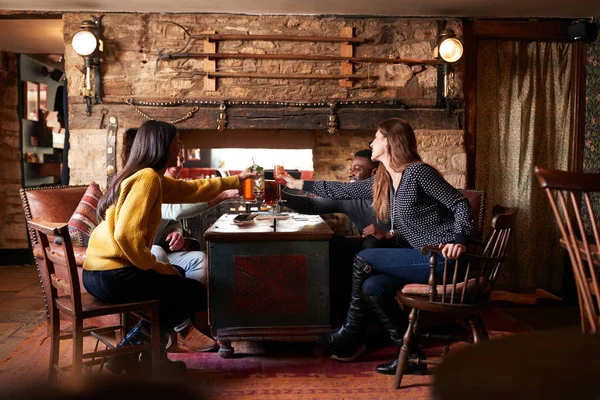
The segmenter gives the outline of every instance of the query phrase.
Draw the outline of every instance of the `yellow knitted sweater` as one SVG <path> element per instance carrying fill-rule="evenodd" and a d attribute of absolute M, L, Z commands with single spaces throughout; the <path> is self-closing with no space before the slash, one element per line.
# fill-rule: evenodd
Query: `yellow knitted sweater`
<path fill-rule="evenodd" d="M 150 168 L 144 168 L 121 182 L 118 202 L 107 209 L 104 220 L 95 228 L 90 237 L 83 268 L 87 270 L 111 270 L 131 266 L 146 270 L 153 269 L 160 273 L 164 273 L 172 268 L 167 264 L 157 261 L 150 251 L 157 228 L 161 220 L 161 203 L 183 203 L 206 202 L 214 198 L 223 190 L 240 187 L 238 176 L 189 181 L 177 180 L 159 175 L 156 171 Z"/>

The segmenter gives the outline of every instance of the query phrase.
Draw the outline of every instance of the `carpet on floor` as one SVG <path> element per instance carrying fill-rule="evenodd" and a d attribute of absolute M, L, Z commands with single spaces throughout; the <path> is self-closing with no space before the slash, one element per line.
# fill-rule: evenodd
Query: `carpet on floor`
<path fill-rule="evenodd" d="M 392 389 L 393 377 L 379 374 L 373 371 L 376 365 L 390 360 L 397 355 L 393 346 L 381 346 L 381 340 L 369 341 L 369 352 L 357 362 L 343 363 L 332 360 L 326 355 L 319 355 L 314 343 L 275 342 L 235 343 L 236 353 L 232 359 L 223 359 L 216 353 L 177 352 L 168 354 L 171 359 L 184 361 L 188 368 L 187 373 L 176 381 L 191 387 L 198 395 L 198 399 L 240 399 L 244 400 L 273 399 L 387 399 L 391 398 L 430 399 L 431 373 L 425 376 L 405 376 L 400 390 Z M 45 325 L 40 325 L 13 353 L 9 358 L 0 364 L 0 386 L 6 389 L 19 389 L 46 380 L 49 355 L 49 342 Z M 498 309 L 490 309 L 483 314 L 484 320 L 491 339 L 527 331 L 525 326 Z M 444 344 L 440 341 L 428 340 L 421 343 L 429 359 L 439 357 Z M 61 343 L 60 364 L 70 363 L 71 354 L 69 340 Z M 467 343 L 452 344 L 452 351 L 456 351 Z M 454 334 L 453 330 L 462 330 L 461 325 L 448 328 Z M 86 339 L 85 346 L 92 347 L 94 341 Z M 68 381 L 68 376 L 58 378 Z"/>

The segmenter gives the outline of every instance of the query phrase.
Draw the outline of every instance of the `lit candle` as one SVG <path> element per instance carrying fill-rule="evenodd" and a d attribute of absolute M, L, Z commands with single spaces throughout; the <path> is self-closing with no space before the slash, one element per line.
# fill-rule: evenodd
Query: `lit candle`
<path fill-rule="evenodd" d="M 239 206 L 238 209 L 238 211 L 243 212 L 245 211 L 245 207 L 243 206 Z"/>

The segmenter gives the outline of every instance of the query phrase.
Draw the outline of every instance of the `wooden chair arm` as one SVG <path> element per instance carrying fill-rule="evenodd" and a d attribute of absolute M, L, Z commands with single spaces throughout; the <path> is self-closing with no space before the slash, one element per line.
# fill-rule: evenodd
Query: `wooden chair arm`
<path fill-rule="evenodd" d="M 45 220 L 41 218 L 35 218 L 26 222 L 27 224 L 33 228 L 42 232 L 47 235 L 56 236 L 59 234 L 59 229 L 63 228 L 68 223 L 64 222 L 50 222 Z"/>
<path fill-rule="evenodd" d="M 438 255 L 442 255 L 442 250 L 437 246 L 424 246 L 421 250 L 421 254 L 423 255 L 431 253 L 430 266 L 430 275 L 428 281 L 429 291 L 428 289 L 429 299 L 432 303 L 437 297 L 437 283 L 436 272 Z M 465 252 L 461 254 L 458 260 L 464 260 L 469 262 L 473 261 L 477 261 L 481 263 L 486 262 L 502 262 L 506 257 L 492 257 L 473 254 Z M 466 276 L 464 280 L 466 281 Z"/>

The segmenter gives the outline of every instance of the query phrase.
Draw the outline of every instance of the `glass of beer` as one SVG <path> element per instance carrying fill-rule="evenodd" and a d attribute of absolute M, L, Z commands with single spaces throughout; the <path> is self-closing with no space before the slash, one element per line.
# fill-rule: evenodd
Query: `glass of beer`
<path fill-rule="evenodd" d="M 275 180 L 264 180 L 264 195 L 263 199 L 266 205 L 273 206 L 279 199 L 279 186 Z"/>

